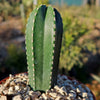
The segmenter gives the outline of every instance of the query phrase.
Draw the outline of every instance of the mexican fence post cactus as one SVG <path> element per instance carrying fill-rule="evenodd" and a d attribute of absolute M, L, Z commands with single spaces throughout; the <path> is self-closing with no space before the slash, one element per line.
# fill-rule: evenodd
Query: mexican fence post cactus
<path fill-rule="evenodd" d="M 35 9 L 34 9 L 30 15 L 26 28 L 26 38 L 25 36 L 26 42 L 26 51 L 28 67 L 28 71 L 29 83 L 33 90 L 38 90 L 45 91 L 48 89 L 49 89 L 55 85 L 57 80 L 57 75 L 58 65 L 60 53 L 61 43 L 62 39 L 62 35 L 63 29 L 62 20 L 58 11 L 50 6 L 46 7 L 45 5 L 42 5 Z"/>

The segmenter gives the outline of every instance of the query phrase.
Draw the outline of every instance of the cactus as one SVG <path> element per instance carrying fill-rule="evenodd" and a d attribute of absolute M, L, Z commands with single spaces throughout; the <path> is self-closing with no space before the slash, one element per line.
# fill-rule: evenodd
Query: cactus
<path fill-rule="evenodd" d="M 28 71 L 29 83 L 30 85 L 33 89 L 34 90 L 46 91 L 46 90 L 51 88 L 56 84 L 57 80 L 57 74 L 60 52 L 62 37 L 63 29 L 62 20 L 58 11 L 50 6 L 46 7 L 45 5 L 42 5 L 35 9 L 34 9 L 30 15 L 26 28 L 26 34 L 25 38 L 26 46 L 26 53 L 27 57 Z"/>

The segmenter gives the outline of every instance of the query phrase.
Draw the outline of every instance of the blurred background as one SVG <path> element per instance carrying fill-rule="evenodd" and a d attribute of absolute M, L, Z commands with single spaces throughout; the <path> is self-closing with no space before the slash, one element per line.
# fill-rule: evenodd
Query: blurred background
<path fill-rule="evenodd" d="M 57 9 L 60 13 L 62 17 L 63 21 L 63 29 L 64 29 L 62 45 L 61 52 L 59 68 L 59 73 L 68 75 L 77 79 L 85 84 L 93 91 L 96 96 L 97 100 L 100 100 L 100 0 L 0 0 L 0 80 L 6 77 L 10 74 L 14 74 L 27 71 L 26 57 L 25 50 L 25 37 L 24 39 L 25 33 L 25 28 L 27 20 L 31 11 L 37 6 L 41 4 L 51 5 Z"/>

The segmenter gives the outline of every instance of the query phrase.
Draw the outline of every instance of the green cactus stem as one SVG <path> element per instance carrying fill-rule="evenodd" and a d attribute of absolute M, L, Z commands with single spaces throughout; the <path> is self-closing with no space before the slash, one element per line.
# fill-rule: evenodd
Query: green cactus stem
<path fill-rule="evenodd" d="M 51 6 L 47 7 L 44 5 L 42 5 L 40 6 L 31 12 L 26 28 L 26 38 L 25 36 L 26 42 L 26 53 L 27 57 L 28 71 L 29 83 L 33 90 L 40 90 L 45 91 L 48 89 L 49 89 L 55 85 L 57 81 L 57 76 L 60 52 L 62 38 L 62 34 L 63 30 L 62 20 L 60 16 L 60 15 L 57 10 L 52 8 Z"/>

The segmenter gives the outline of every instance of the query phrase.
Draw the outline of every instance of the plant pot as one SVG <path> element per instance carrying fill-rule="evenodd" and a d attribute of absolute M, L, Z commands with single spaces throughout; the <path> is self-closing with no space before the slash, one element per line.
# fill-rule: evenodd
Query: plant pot
<path fill-rule="evenodd" d="M 2 96 L 1 97 L 3 97 L 3 99 L 0 99 L 0 100 L 11 100 L 11 99 L 13 100 L 22 100 L 19 94 L 19 93 L 16 94 L 10 94 L 8 95 L 7 93 L 6 95 L 2 94 Z M 5 84 L 6 81 L 11 78 L 10 77 L 12 77 L 12 76 L 8 77 L 0 81 L 0 84 Z M 67 77 L 69 81 L 74 81 L 74 80 L 79 83 L 78 84 L 82 84 L 81 82 L 77 81 L 76 80 L 70 77 Z M 27 76 L 27 73 L 19 73 L 19 74 L 15 74 L 14 76 L 16 76 L 16 79 L 19 75 L 22 75 L 23 76 L 25 74 Z M 90 91 L 93 97 L 93 99 L 92 100 L 96 100 L 96 98 L 95 97 L 94 94 L 92 93 L 92 91 Z M 65 77 L 66 78 L 66 76 L 65 75 L 59 75 L 59 77 Z M 37 93 L 39 93 L 40 94 L 40 92 L 34 92 L 36 96 L 37 95 Z M 27 98 L 23 100 L 31 100 Z M 33 99 L 32 100 L 35 100 L 34 96 L 33 96 Z M 82 99 L 82 100 L 86 100 L 86 99 Z M 15 99 L 15 97 L 18 99 Z M 42 99 L 39 99 L 39 100 L 42 100 Z M 67 100 L 67 99 L 64 99 L 64 100 Z M 58 86 L 60 86 L 59 84 Z M 85 85 L 83 85 L 85 87 Z M 57 89 L 58 87 L 56 87 Z M 24 94 L 22 93 L 22 95 Z M 17 96 L 19 96 L 18 98 Z M 80 98 L 79 100 L 81 100 Z M 8 87 L 9 85 L 7 86 Z M 31 97 L 32 97 L 32 94 Z M 11 98 L 14 98 L 14 99 Z M 60 99 L 57 99 L 60 100 Z M 36 98 L 38 98 L 36 97 Z M 4 98 L 6 98 L 4 99 Z M 6 85 L 7 85 L 7 84 Z M 24 84 L 23 85 L 24 85 Z M 54 87 L 55 88 L 55 87 Z M 64 90 L 64 89 L 63 89 Z M 34 94 L 33 94 L 34 95 Z M 40 96 L 40 95 L 39 95 Z M 69 99 L 68 100 L 69 100 Z M 74 100 L 74 99 L 73 99 Z"/>

